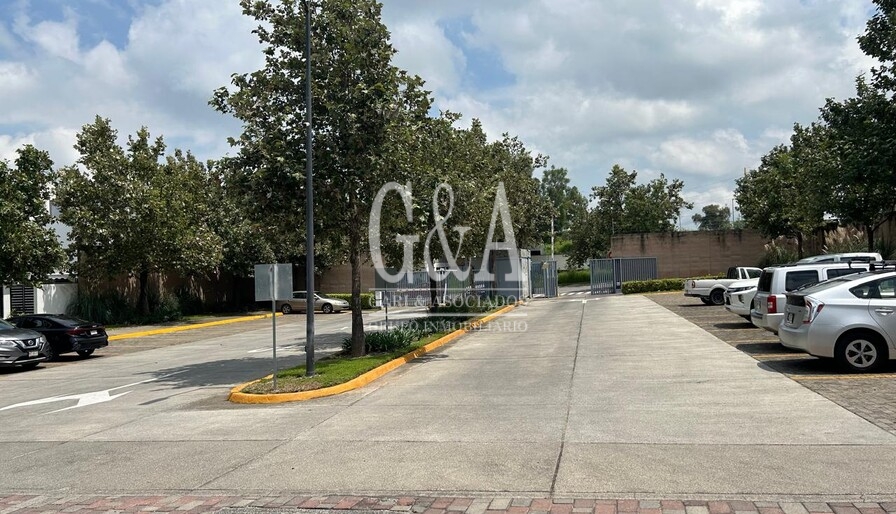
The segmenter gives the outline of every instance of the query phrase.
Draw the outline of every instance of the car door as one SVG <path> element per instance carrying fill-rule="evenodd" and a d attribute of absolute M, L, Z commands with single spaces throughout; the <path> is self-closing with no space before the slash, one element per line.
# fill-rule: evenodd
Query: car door
<path fill-rule="evenodd" d="M 869 314 L 887 335 L 890 342 L 891 348 L 896 340 L 896 277 L 888 277 L 870 284 L 869 293 Z"/>
<path fill-rule="evenodd" d="M 290 302 L 291 307 L 295 310 L 300 311 L 305 311 L 307 307 L 307 296 L 306 292 L 302 291 L 293 292 L 293 298 Z"/>

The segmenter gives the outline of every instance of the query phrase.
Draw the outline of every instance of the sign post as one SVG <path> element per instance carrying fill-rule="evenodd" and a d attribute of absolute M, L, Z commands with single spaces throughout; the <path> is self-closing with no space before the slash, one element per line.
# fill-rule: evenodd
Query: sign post
<path fill-rule="evenodd" d="M 277 271 L 276 266 L 272 264 L 269 268 L 271 279 L 271 296 L 272 318 L 272 353 L 274 370 L 273 377 L 273 389 L 275 393 L 277 390 L 277 376 L 278 374 L 276 332 L 276 315 L 277 311 L 276 307 L 277 275 Z"/>
<path fill-rule="evenodd" d="M 276 349 L 276 333 L 277 301 L 288 300 L 292 299 L 292 264 L 257 264 L 255 268 L 255 302 L 271 301 L 272 315 L 272 351 L 274 371 L 273 378 L 273 389 L 277 390 L 277 379 L 278 369 Z"/>

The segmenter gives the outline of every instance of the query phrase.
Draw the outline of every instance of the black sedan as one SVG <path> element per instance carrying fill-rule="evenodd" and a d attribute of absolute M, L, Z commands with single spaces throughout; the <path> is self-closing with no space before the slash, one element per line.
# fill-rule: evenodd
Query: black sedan
<path fill-rule="evenodd" d="M 31 314 L 13 317 L 8 319 L 9 322 L 20 328 L 32 330 L 46 336 L 49 342 L 48 360 L 53 360 L 57 355 L 65 353 L 76 352 L 82 357 L 88 357 L 98 348 L 108 346 L 108 337 L 103 325 L 60 314 Z"/>
<path fill-rule="evenodd" d="M 32 368 L 41 362 L 47 360 L 47 353 L 50 347 L 45 336 L 30 330 L 18 328 L 0 319 L 0 367 L 13 367 Z"/>

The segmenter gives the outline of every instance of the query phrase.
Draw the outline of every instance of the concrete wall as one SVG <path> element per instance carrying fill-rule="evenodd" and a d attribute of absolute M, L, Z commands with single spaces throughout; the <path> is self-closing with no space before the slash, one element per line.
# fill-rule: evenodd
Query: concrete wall
<path fill-rule="evenodd" d="M 35 288 L 35 312 L 40 313 L 63 314 L 67 313 L 70 305 L 77 297 L 77 284 L 71 283 L 54 283 L 50 284 L 43 284 L 39 289 Z"/>
<path fill-rule="evenodd" d="M 729 266 L 756 266 L 764 254 L 764 245 L 768 240 L 752 229 L 741 231 L 700 231 L 667 233 L 627 234 L 614 236 L 612 242 L 612 257 L 657 257 L 658 274 L 660 278 L 683 278 L 724 272 Z"/>
<path fill-rule="evenodd" d="M 315 278 L 316 285 L 315 289 L 324 293 L 351 293 L 351 266 L 346 264 L 333 267 L 325 271 L 322 275 Z M 362 264 L 361 271 L 361 293 L 370 292 L 375 286 L 375 270 L 373 266 L 369 264 Z M 304 289 L 305 280 L 304 269 L 299 268 L 302 277 L 296 277 L 295 284 L 300 285 L 299 289 Z"/>
<path fill-rule="evenodd" d="M 10 296 L 10 290 L 5 286 L 0 286 L 0 293 L 2 293 L 2 298 L 0 298 L 0 318 L 5 318 L 9 316 L 11 311 Z"/>

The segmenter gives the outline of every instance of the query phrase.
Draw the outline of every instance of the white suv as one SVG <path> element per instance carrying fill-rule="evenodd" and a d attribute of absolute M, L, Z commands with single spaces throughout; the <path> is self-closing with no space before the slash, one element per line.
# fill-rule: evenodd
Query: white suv
<path fill-rule="evenodd" d="M 796 264 L 823 263 L 842 262 L 851 261 L 856 262 L 865 261 L 880 262 L 884 260 L 880 253 L 868 252 L 853 252 L 851 253 L 827 254 L 818 255 L 804 258 L 796 262 Z"/>
<path fill-rule="evenodd" d="M 759 278 L 756 295 L 753 300 L 753 307 L 750 313 L 752 324 L 770 331 L 776 334 L 783 318 L 786 298 L 785 294 L 803 287 L 830 279 L 869 270 L 870 264 L 866 262 L 853 262 L 846 261 L 840 262 L 817 264 L 791 264 L 765 268 Z"/>

